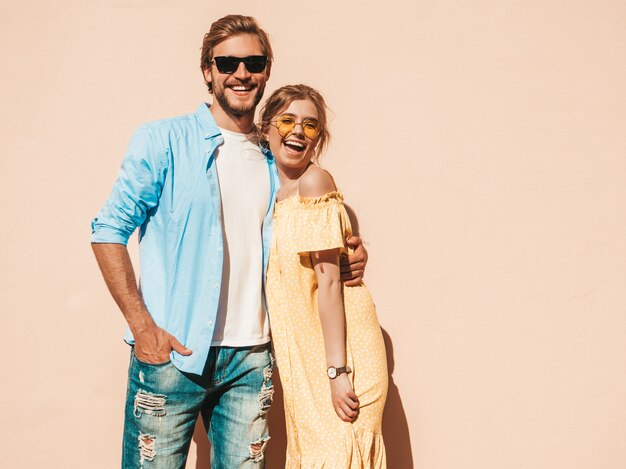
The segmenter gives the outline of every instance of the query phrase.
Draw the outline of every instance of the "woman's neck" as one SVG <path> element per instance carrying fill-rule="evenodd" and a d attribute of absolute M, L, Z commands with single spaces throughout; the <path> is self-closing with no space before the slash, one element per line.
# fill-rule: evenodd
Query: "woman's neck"
<path fill-rule="evenodd" d="M 277 166 L 281 188 L 279 194 L 279 199 L 281 200 L 298 194 L 298 181 L 312 163 L 309 162 L 307 165 L 302 168 L 287 168 L 277 165 Z"/>

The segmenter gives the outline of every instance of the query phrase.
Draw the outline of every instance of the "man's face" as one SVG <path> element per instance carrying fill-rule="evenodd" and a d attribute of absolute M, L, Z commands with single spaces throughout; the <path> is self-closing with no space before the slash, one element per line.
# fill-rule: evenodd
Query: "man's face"
<path fill-rule="evenodd" d="M 231 74 L 220 73 L 214 61 L 209 68 L 203 71 L 207 82 L 211 82 L 215 99 L 214 105 L 216 104 L 223 109 L 226 114 L 236 116 L 242 116 L 254 112 L 257 105 L 261 100 L 269 74 L 270 64 L 260 73 L 250 73 L 243 62 L 239 63 L 237 70 Z M 246 34 L 240 34 L 222 41 L 214 48 L 213 57 L 227 56 L 242 57 L 265 55 L 261 44 L 256 35 Z"/>

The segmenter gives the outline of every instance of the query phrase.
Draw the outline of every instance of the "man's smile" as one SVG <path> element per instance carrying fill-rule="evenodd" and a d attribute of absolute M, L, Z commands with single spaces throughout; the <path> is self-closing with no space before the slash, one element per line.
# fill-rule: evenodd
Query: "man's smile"
<path fill-rule="evenodd" d="M 226 88 L 231 90 L 235 95 L 240 96 L 246 96 L 252 91 L 256 88 L 256 85 L 249 83 L 251 84 L 239 84 L 225 85 Z"/>

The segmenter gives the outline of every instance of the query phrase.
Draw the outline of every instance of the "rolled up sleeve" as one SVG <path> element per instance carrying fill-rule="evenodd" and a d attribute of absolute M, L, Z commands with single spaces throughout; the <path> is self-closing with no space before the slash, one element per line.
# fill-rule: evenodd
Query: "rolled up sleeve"
<path fill-rule="evenodd" d="M 135 133 L 129 144 L 127 152 L 121 166 L 116 182 L 107 201 L 91 224 L 92 232 L 91 243 L 104 243 L 127 244 L 129 238 L 137 227 L 141 226 L 145 220 L 150 209 L 154 208 L 158 204 L 167 171 L 167 152 L 163 145 L 157 141 L 153 131 L 148 126 L 142 126 Z"/>

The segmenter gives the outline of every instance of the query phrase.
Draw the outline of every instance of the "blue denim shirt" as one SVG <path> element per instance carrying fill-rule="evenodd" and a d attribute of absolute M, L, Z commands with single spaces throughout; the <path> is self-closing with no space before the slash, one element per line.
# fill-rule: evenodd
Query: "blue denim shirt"
<path fill-rule="evenodd" d="M 194 114 L 153 122 L 140 127 L 132 138 L 118 176 L 108 200 L 92 222 L 92 243 L 109 243 L 126 244 L 132 233 L 139 227 L 141 273 L 140 288 L 146 306 L 157 325 L 169 332 L 194 353 L 185 357 L 172 350 L 171 361 L 182 371 L 201 374 L 208 355 L 215 325 L 222 280 L 223 248 L 220 193 L 214 152 L 224 141 L 207 105 L 203 103 Z M 262 149 L 267 159 L 271 193 L 262 229 L 264 273 L 267 267 L 270 245 L 274 202 L 279 183 L 275 160 L 268 150 Z M 128 329 L 124 340 L 132 344 L 133 336 Z"/>

